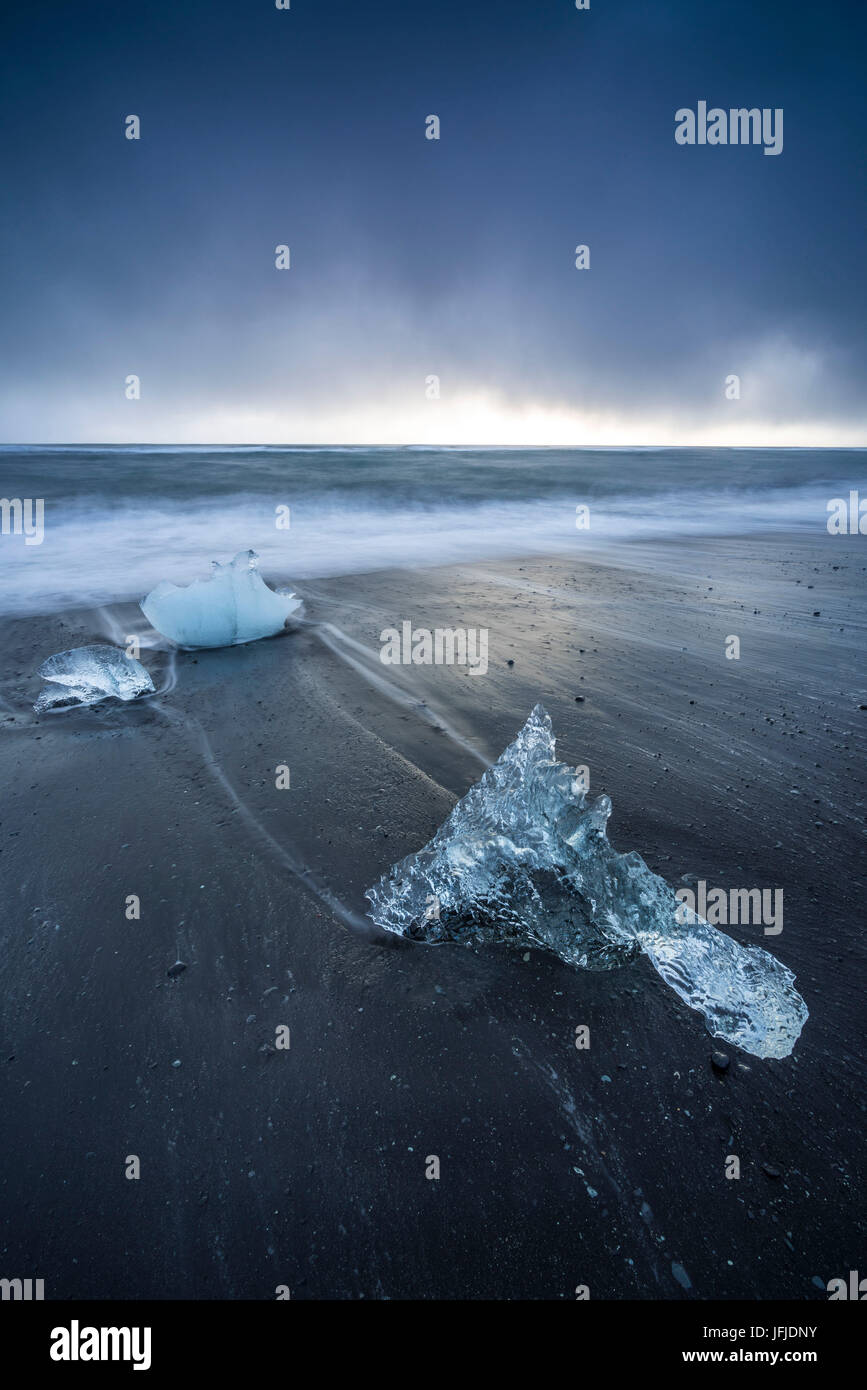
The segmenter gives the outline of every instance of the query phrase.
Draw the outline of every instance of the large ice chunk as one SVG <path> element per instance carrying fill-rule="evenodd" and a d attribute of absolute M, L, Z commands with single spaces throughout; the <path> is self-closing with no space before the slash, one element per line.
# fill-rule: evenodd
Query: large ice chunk
<path fill-rule="evenodd" d="M 549 715 L 537 704 L 517 738 L 454 809 L 425 848 L 399 862 L 367 893 L 374 921 L 389 931 L 426 942 L 477 940 L 543 947 L 574 966 L 604 970 L 623 964 L 639 951 L 645 952 L 662 977 L 690 1007 L 703 1013 L 709 1032 L 761 1058 L 789 1055 L 809 1014 L 790 971 L 765 950 L 741 946 L 694 914 L 684 923 L 685 910 L 663 879 L 651 872 L 637 853 L 618 854 L 607 840 L 606 825 L 612 806 L 606 795 L 588 802 L 578 773 L 557 760 Z"/>
<path fill-rule="evenodd" d="M 40 714 L 52 708 L 92 704 L 111 696 L 127 702 L 154 690 L 153 681 L 144 666 L 115 647 L 99 644 L 69 650 L 47 658 L 39 669 L 39 675 L 49 683 L 41 693 L 33 707 Z"/>
<path fill-rule="evenodd" d="M 258 571 L 258 557 L 253 550 L 238 553 L 230 563 L 212 562 L 213 572 L 209 580 L 196 580 L 187 587 L 179 587 L 168 581 L 160 582 L 139 605 L 154 628 L 183 648 L 213 648 L 246 643 L 281 632 L 290 614 L 301 608 L 301 601 L 292 594 L 278 594 L 266 585 Z"/>

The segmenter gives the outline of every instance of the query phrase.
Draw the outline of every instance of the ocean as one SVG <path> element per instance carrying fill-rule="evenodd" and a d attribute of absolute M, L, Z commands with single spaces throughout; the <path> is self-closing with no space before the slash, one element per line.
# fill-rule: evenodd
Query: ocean
<path fill-rule="evenodd" d="M 851 449 L 535 449 L 99 446 L 0 446 L 0 498 L 44 499 L 44 539 L 28 546 L 23 535 L 0 534 L 0 612 L 7 615 L 54 612 L 73 607 L 138 598 L 163 578 L 183 583 L 208 574 L 209 562 L 251 547 L 259 553 L 264 576 L 283 581 L 373 571 L 395 566 L 421 567 L 507 556 L 598 552 L 630 541 L 780 532 L 825 533 L 829 501 L 865 484 L 866 451 Z"/>

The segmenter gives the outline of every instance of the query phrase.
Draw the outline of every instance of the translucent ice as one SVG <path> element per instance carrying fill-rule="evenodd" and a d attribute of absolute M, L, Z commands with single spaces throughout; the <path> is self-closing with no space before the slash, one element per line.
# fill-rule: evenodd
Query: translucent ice
<path fill-rule="evenodd" d="M 611 969 L 643 950 L 663 978 L 690 1007 L 702 1013 L 710 1033 L 760 1057 L 783 1057 L 791 1052 L 808 1015 L 791 972 L 764 949 L 743 947 L 695 914 L 683 923 L 684 909 L 663 879 L 651 872 L 637 853 L 618 854 L 607 841 L 606 826 L 612 805 L 605 795 L 588 802 L 578 773 L 556 760 L 550 717 L 538 704 L 517 738 L 452 811 L 430 842 L 419 852 L 404 859 L 367 892 L 373 920 L 388 931 L 427 942 L 478 940 L 543 947 L 576 967 Z"/>
<path fill-rule="evenodd" d="M 39 675 L 50 684 L 42 691 L 34 706 L 37 713 L 61 706 L 88 705 L 109 697 L 129 701 L 154 690 L 152 679 L 141 663 L 114 647 L 106 645 L 92 645 L 66 651 L 49 657 L 39 669 Z"/>
<path fill-rule="evenodd" d="M 293 594 L 278 594 L 266 585 L 258 571 L 258 556 L 251 550 L 238 553 L 229 563 L 212 562 L 213 572 L 209 580 L 197 580 L 187 587 L 180 587 L 164 580 L 146 596 L 140 606 L 153 627 L 183 648 L 211 648 L 242 644 L 273 635 L 282 630 L 288 617 L 303 605 Z"/>

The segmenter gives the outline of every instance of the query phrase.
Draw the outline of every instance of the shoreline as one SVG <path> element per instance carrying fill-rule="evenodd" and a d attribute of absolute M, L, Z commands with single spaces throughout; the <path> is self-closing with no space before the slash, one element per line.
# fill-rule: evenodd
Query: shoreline
<path fill-rule="evenodd" d="M 390 700 L 309 629 L 242 647 L 178 655 L 165 718 L 154 700 L 37 718 L 23 708 L 45 655 L 99 638 L 91 613 L 0 621 L 8 655 L 0 752 L 6 796 L 0 861 L 9 908 L 2 954 L 8 1164 L 1 1185 L 7 1264 L 44 1273 L 48 1298 L 271 1298 L 278 1283 L 300 1298 L 571 1298 L 579 1281 L 597 1298 L 825 1298 L 813 1282 L 857 1268 L 859 1016 L 864 940 L 853 935 L 852 899 L 863 879 L 863 812 L 851 770 L 863 754 L 863 694 L 851 686 L 865 626 L 858 541 L 784 541 L 758 556 L 749 540 L 653 547 L 640 564 L 549 557 L 350 576 L 297 586 L 310 621 L 327 621 L 374 654 L 387 618 L 488 627 L 489 673 L 476 679 L 453 667 L 381 668 L 411 703 Z M 724 1076 L 709 1061 L 720 1045 L 642 960 L 609 972 L 577 971 L 538 951 L 418 945 L 349 929 L 286 868 L 283 850 L 355 912 L 382 871 L 426 842 L 481 771 L 480 763 L 411 708 L 424 700 L 488 761 L 497 758 L 539 699 L 552 716 L 559 758 L 589 766 L 591 793 L 612 795 L 611 844 L 636 851 L 674 887 L 687 874 L 714 884 L 785 886 L 785 931 L 764 940 L 750 926 L 727 929 L 741 943 L 761 945 L 793 969 L 811 1014 L 792 1057 L 764 1062 L 732 1049 Z M 741 631 L 741 661 L 725 661 L 723 638 Z M 123 1158 L 141 1156 L 142 1182 L 124 1181 Z M 725 1181 L 727 1154 L 742 1157 L 741 1181 Z M 425 1181 L 426 1155 L 441 1157 L 441 1181 Z M 591 1027 L 590 1052 L 575 1051 L 575 1028 Z M 291 767 L 291 789 L 275 790 L 274 768 Z M 128 894 L 141 897 L 140 921 L 123 916 Z M 274 1050 L 275 1028 L 290 1027 L 291 1048 Z"/>

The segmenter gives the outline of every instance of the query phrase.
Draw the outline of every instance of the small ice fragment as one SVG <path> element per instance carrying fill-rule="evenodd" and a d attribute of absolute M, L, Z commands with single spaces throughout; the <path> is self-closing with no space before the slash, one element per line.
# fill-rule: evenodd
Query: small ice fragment
<path fill-rule="evenodd" d="M 573 966 L 601 970 L 615 968 L 643 951 L 663 978 L 688 1006 L 702 1013 L 709 1032 L 761 1058 L 790 1055 L 809 1013 L 789 970 L 766 950 L 742 947 L 694 913 L 688 922 L 679 921 L 680 903 L 666 881 L 651 872 L 637 853 L 618 854 L 607 840 L 606 825 L 612 806 L 607 796 L 588 801 L 579 772 L 556 760 L 550 716 L 537 704 L 515 741 L 460 801 L 426 847 L 397 864 L 366 893 L 374 922 L 393 933 L 429 942 L 477 940 L 548 949 Z M 439 904 L 436 915 L 425 910 L 432 898 Z"/>
<path fill-rule="evenodd" d="M 277 634 L 282 630 L 288 617 L 303 605 L 292 593 L 277 593 L 267 586 L 258 571 L 258 557 L 253 550 L 237 553 L 231 563 L 212 562 L 213 574 L 209 580 L 197 580 L 186 587 L 179 587 L 168 581 L 161 582 L 140 602 L 142 610 L 154 628 L 184 649 L 213 648 L 242 644 Z"/>
<path fill-rule="evenodd" d="M 106 645 L 92 645 L 66 651 L 49 657 L 40 667 L 38 674 L 50 683 L 40 694 L 34 706 L 36 712 L 41 713 L 53 708 L 92 704 L 111 696 L 127 702 L 154 690 L 152 679 L 141 663 L 114 647 Z"/>
<path fill-rule="evenodd" d="M 692 1283 L 688 1274 L 684 1267 L 680 1263 L 672 1261 L 671 1266 L 672 1274 L 679 1284 L 687 1291 L 692 1288 Z"/>

